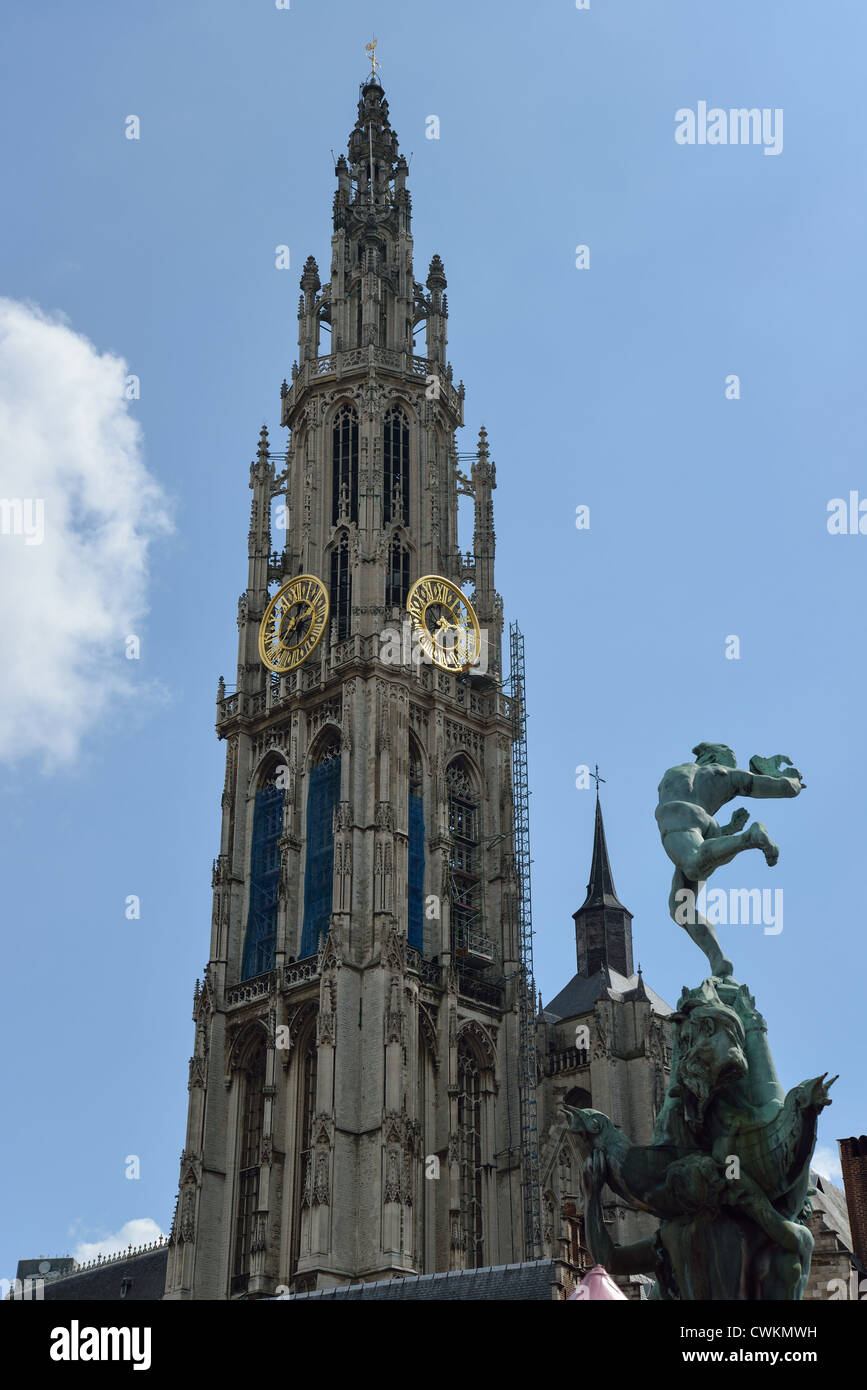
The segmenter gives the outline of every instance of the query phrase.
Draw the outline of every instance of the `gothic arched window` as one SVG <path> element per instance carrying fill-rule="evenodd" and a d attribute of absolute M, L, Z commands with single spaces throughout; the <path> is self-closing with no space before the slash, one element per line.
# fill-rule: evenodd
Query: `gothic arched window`
<path fill-rule="evenodd" d="M 284 790 L 272 781 L 256 792 L 254 805 L 250 873 L 250 895 L 241 974 L 241 980 L 272 970 L 274 965 L 277 929 L 278 897 L 281 863 L 279 842 L 282 834 L 283 820 Z"/>
<path fill-rule="evenodd" d="M 405 412 L 398 407 L 392 407 L 386 415 L 384 425 L 383 458 L 383 523 L 397 522 L 409 524 L 409 425 Z"/>
<path fill-rule="evenodd" d="M 246 1064 L 238 1075 L 241 1082 L 238 1171 L 232 1292 L 245 1292 L 250 1272 L 250 1258 L 255 1233 L 254 1229 L 259 1201 L 262 1139 L 264 1124 L 265 1049 L 263 1044 L 257 1044 L 248 1055 Z"/>
<path fill-rule="evenodd" d="M 299 1041 L 297 1056 L 295 1117 L 296 1115 L 295 1150 L 297 1157 L 294 1232 L 291 1268 L 294 1273 L 301 1255 L 309 1253 L 309 1209 L 312 1201 L 314 1178 L 313 1129 L 316 1105 L 318 1053 L 315 1020 Z"/>
<path fill-rule="evenodd" d="M 386 608 L 399 607 L 402 611 L 405 607 L 409 589 L 409 570 L 410 554 L 400 535 L 395 532 L 389 545 L 385 600 Z"/>
<path fill-rule="evenodd" d="M 435 1153 L 436 1087 L 432 1054 L 420 1018 L 417 1039 L 417 1118 L 419 1129 L 419 1151 L 415 1230 L 415 1263 L 419 1273 L 435 1270 L 435 1227 L 437 1182 L 428 1179 L 439 1174 L 439 1158 Z M 431 1171 L 431 1158 L 437 1166 Z"/>
<path fill-rule="evenodd" d="M 333 898 L 334 833 L 333 828 L 334 811 L 340 799 L 340 777 L 341 761 L 339 740 L 332 738 L 322 745 L 309 774 L 306 823 L 306 860 L 304 886 L 304 905 L 300 957 L 304 958 L 316 954 L 321 940 L 328 932 Z"/>
<path fill-rule="evenodd" d="M 463 1039 L 458 1047 L 458 1128 L 460 1148 L 460 1219 L 465 1268 L 480 1268 L 484 1263 L 484 1250 L 481 1071 L 473 1048 Z"/>
<path fill-rule="evenodd" d="M 332 432 L 332 471 L 333 493 L 332 521 L 334 525 L 349 521 L 358 523 L 358 468 L 359 438 L 358 415 L 352 407 L 343 405 L 336 415 Z"/>
<path fill-rule="evenodd" d="M 351 584 L 349 539 L 348 532 L 342 531 L 335 540 L 330 559 L 330 601 L 332 618 L 336 621 L 337 633 L 337 640 L 342 640 L 350 634 L 351 614 Z"/>
<path fill-rule="evenodd" d="M 562 1209 L 562 1216 L 564 1227 L 564 1238 L 568 1243 L 566 1257 L 570 1263 L 583 1273 L 591 1267 L 593 1260 L 586 1243 L 585 1224 L 583 1213 L 579 1212 L 574 1201 L 566 1201 Z"/>
<path fill-rule="evenodd" d="M 409 769 L 408 825 L 408 944 L 421 952 L 424 948 L 424 872 L 425 866 L 424 845 L 423 768 L 420 756 L 411 741 Z"/>
<path fill-rule="evenodd" d="M 573 1108 L 580 1109 L 587 1109 L 592 1108 L 592 1099 L 590 1091 L 584 1088 L 576 1087 L 569 1090 L 564 1100 L 565 1104 Z"/>
<path fill-rule="evenodd" d="M 459 956 L 477 957 L 481 939 L 479 800 L 472 771 L 464 759 L 459 759 L 449 765 L 446 772 L 450 842 L 450 866 L 451 888 L 450 917 L 454 949 Z"/>

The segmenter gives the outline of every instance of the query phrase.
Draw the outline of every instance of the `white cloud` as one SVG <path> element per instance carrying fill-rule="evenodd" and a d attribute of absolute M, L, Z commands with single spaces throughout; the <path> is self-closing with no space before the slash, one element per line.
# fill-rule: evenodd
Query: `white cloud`
<path fill-rule="evenodd" d="M 160 1239 L 164 1234 L 156 1222 L 149 1218 L 140 1218 L 126 1222 L 115 1234 L 109 1234 L 98 1240 L 92 1242 L 80 1241 L 73 1250 L 73 1257 L 80 1264 L 93 1259 L 100 1254 L 104 1256 L 124 1253 L 130 1245 L 134 1249 Z"/>
<path fill-rule="evenodd" d="M 18 525 L 15 508 L 0 509 L 0 649 L 0 760 L 12 762 L 37 754 L 46 766 L 74 759 L 87 732 L 103 723 L 110 707 L 145 694 L 137 662 L 125 660 L 124 639 L 139 634 L 147 608 L 149 542 L 171 529 L 167 499 L 143 461 L 142 429 L 123 393 L 128 368 L 123 359 L 99 350 L 60 318 L 47 316 L 37 306 L 0 298 L 0 499 L 23 501 Z"/>
<path fill-rule="evenodd" d="M 842 1171 L 838 1153 L 832 1148 L 828 1146 L 818 1146 L 814 1152 L 811 1165 L 812 1169 L 830 1181 L 842 1183 Z"/>

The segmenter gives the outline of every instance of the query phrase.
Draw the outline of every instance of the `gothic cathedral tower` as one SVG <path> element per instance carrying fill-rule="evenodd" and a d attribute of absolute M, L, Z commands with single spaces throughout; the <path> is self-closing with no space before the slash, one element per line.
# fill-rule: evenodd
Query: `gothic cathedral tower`
<path fill-rule="evenodd" d="M 170 1244 L 166 1298 L 249 1298 L 361 1280 L 511 1262 L 522 1256 L 518 1034 L 518 904 L 514 857 L 510 703 L 502 688 L 502 602 L 494 587 L 494 471 L 483 429 L 469 471 L 460 471 L 454 433 L 463 422 L 463 395 L 446 360 L 446 277 L 435 255 L 424 287 L 414 279 L 408 167 L 390 125 L 384 91 L 375 76 L 363 86 L 347 155 L 337 161 L 330 274 L 324 286 L 312 256 L 301 274 L 298 363 L 282 389 L 282 423 L 290 432 L 285 454 L 272 452 L 264 428 L 253 465 L 248 588 L 239 601 L 237 688 L 229 694 L 220 680 L 216 730 L 227 746 L 220 854 L 214 865 L 210 960 L 194 998 L 195 1050 L 190 1063 L 188 1128 Z M 468 590 L 488 647 L 472 672 L 456 674 L 412 657 L 406 606 L 409 587 L 425 575 L 439 575 Z M 272 673 L 260 659 L 259 629 L 271 592 L 302 573 L 320 579 L 331 599 L 328 631 L 313 651 L 288 674 Z M 474 553 L 461 555 L 458 542 L 458 495 L 475 501 Z M 283 553 L 272 551 L 272 525 L 286 527 Z"/>

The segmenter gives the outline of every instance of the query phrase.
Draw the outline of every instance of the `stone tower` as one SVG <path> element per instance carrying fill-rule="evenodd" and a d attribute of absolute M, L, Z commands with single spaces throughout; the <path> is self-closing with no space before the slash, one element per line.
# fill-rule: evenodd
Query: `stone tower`
<path fill-rule="evenodd" d="M 170 1244 L 165 1296 L 176 1299 L 252 1298 L 404 1273 L 479 1267 L 522 1258 L 516 988 L 519 969 L 509 702 L 501 687 L 502 602 L 494 586 L 493 465 L 483 429 L 470 469 L 459 470 L 454 431 L 462 425 L 464 392 L 447 361 L 446 279 L 439 255 L 432 258 L 424 287 L 414 278 L 408 167 L 392 130 L 383 89 L 373 77 L 363 85 L 346 157 L 337 159 L 330 272 L 324 284 L 312 255 L 304 265 L 298 314 L 298 361 L 281 390 L 286 452 L 273 452 L 264 428 L 252 468 L 248 587 L 239 600 L 237 688 L 218 691 L 217 732 L 227 745 L 220 853 L 214 865 L 210 959 L 194 997 L 195 1046 L 190 1064 L 188 1128 Z M 467 587 L 487 643 L 474 674 L 456 675 L 411 658 L 405 607 L 410 584 L 430 573 Z M 330 630 L 301 666 L 275 675 L 260 661 L 257 632 L 271 592 L 298 574 L 317 576 L 330 592 Z M 474 553 L 460 554 L 457 525 L 459 494 L 475 500 Z"/>
<path fill-rule="evenodd" d="M 590 876 L 584 903 L 574 915 L 577 973 L 541 1012 L 537 1021 L 537 1046 L 541 1075 L 538 1091 L 543 1253 L 556 1256 L 561 1253 L 579 1271 L 589 1260 L 584 1236 L 582 1162 L 560 1104 L 604 1111 L 638 1143 L 650 1144 L 656 1117 L 663 1103 L 670 1073 L 670 1006 L 633 970 L 632 915 L 616 896 L 599 797 L 597 792 Z M 627 1205 L 607 1187 L 603 1199 L 605 1218 L 617 1244 L 652 1237 L 657 1222 Z"/>

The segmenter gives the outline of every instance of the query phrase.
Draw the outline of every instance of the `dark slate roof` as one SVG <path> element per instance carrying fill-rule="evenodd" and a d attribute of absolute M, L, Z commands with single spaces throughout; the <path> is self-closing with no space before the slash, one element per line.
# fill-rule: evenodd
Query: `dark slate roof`
<path fill-rule="evenodd" d="M 19 1260 L 17 1268 L 16 1279 L 21 1280 L 28 1278 L 53 1278 L 71 1273 L 75 1267 L 75 1260 L 71 1256 L 43 1258 L 27 1260 Z"/>
<path fill-rule="evenodd" d="M 544 1015 L 551 1015 L 550 1021 L 573 1018 L 591 1012 L 599 998 L 608 998 L 618 1002 L 625 1002 L 637 998 L 648 998 L 654 1013 L 664 1017 L 673 1013 L 673 1009 L 645 983 L 638 973 L 628 978 L 607 966 L 589 978 L 576 974 L 569 983 L 544 1009 Z"/>
<path fill-rule="evenodd" d="M 468 1270 L 394 1278 L 386 1281 L 340 1286 L 291 1295 L 269 1301 L 338 1299 L 345 1300 L 373 1300 L 458 1301 L 479 1300 L 502 1301 L 551 1301 L 554 1295 L 552 1286 L 563 1282 L 559 1262 L 551 1259 Z"/>
<path fill-rule="evenodd" d="M 45 1281 L 44 1301 L 120 1301 L 122 1281 L 130 1281 L 123 1301 L 161 1301 L 164 1292 L 168 1254 L 168 1245 L 160 1248 L 117 1260 L 108 1260 L 99 1265 Z"/>
<path fill-rule="evenodd" d="M 587 886 L 587 895 L 585 901 L 578 910 L 579 913 L 590 907 L 606 906 L 628 912 L 616 895 L 607 847 L 600 803 L 597 791 L 593 850 L 591 864 L 590 880 Z"/>

